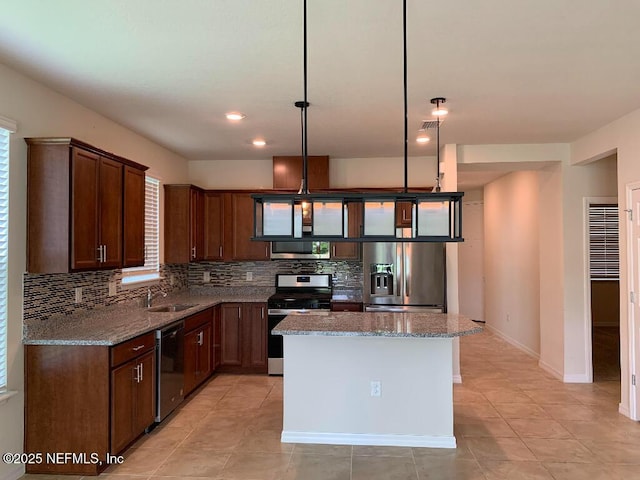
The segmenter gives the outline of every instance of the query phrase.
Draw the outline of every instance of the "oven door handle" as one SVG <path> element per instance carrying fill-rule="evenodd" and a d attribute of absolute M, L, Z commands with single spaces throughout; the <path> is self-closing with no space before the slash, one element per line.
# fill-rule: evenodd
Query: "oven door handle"
<path fill-rule="evenodd" d="M 323 312 L 330 312 L 330 309 L 268 309 L 268 316 L 277 315 L 302 314 L 311 314 L 311 315 Z"/>

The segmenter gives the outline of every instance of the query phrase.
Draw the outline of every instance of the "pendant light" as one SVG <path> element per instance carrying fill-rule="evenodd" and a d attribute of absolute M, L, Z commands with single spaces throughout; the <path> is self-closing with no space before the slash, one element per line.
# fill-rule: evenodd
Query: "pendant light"
<path fill-rule="evenodd" d="M 303 166 L 300 190 L 295 194 L 265 193 L 254 194 L 254 235 L 251 240 L 264 241 L 283 241 L 320 240 L 357 242 L 378 241 L 422 242 L 456 242 L 463 241 L 461 234 L 462 227 L 461 206 L 462 192 L 441 192 L 440 180 L 439 135 L 440 118 L 438 114 L 436 122 L 437 150 L 437 173 L 436 184 L 432 192 L 410 192 L 408 186 L 408 123 L 407 78 L 407 1 L 403 0 L 403 61 L 404 123 L 404 183 L 402 192 L 394 193 L 383 192 L 377 193 L 364 192 L 360 193 L 309 193 L 307 178 L 308 153 L 307 148 L 307 112 L 309 105 L 307 94 L 307 0 L 303 0 L 303 63 L 304 99 L 294 103 L 296 107 L 301 109 L 302 151 Z M 354 202 L 363 213 L 363 224 L 356 236 L 348 236 L 348 206 Z M 411 211 L 410 228 L 396 228 L 399 208 Z M 431 99 L 438 109 L 447 100 L 442 97 Z"/>

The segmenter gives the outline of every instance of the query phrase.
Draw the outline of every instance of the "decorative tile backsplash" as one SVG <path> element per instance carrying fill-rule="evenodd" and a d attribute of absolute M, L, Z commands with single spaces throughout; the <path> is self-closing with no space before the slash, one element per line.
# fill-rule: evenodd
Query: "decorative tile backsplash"
<path fill-rule="evenodd" d="M 213 287 L 230 286 L 243 287 L 247 286 L 262 287 L 273 287 L 276 273 L 291 273 L 295 274 L 314 273 L 333 273 L 333 288 L 362 289 L 363 275 L 361 262 L 355 261 L 275 260 L 274 261 L 238 262 L 202 262 L 189 265 L 189 275 L 188 282 L 190 286 L 199 286 L 208 285 Z M 205 271 L 209 274 L 209 282 L 204 281 Z M 248 274 L 251 280 L 246 279 Z"/>
<path fill-rule="evenodd" d="M 220 287 L 251 289 L 274 287 L 276 273 L 332 273 L 334 289 L 361 289 L 363 279 L 362 264 L 358 261 L 278 260 L 274 261 L 238 262 L 205 262 L 186 265 L 165 265 L 161 267 L 162 281 L 150 287 L 153 292 L 162 290 L 168 293 L 187 288 L 195 289 L 202 294 L 203 288 Z M 108 270 L 61 274 L 24 274 L 23 279 L 24 313 L 24 326 L 25 332 L 33 322 L 45 321 L 53 315 L 60 314 L 67 315 L 117 304 L 123 304 L 141 301 L 147 290 L 147 285 L 138 288 L 122 289 L 122 270 Z M 117 293 L 113 296 L 108 296 L 108 282 L 117 282 Z M 75 304 L 75 291 L 76 287 L 82 287 L 82 301 Z M 204 283 L 204 273 L 209 272 L 209 281 Z"/>

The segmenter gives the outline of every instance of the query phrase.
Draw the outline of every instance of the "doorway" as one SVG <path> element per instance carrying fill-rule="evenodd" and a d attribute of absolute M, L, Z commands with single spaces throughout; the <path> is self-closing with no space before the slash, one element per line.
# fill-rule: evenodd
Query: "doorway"
<path fill-rule="evenodd" d="M 593 382 L 620 382 L 620 339 L 619 232 L 619 219 L 617 198 L 594 198 L 586 200 L 586 209 L 588 244 L 588 286 L 591 317 L 591 333 L 592 353 L 591 357 Z"/>

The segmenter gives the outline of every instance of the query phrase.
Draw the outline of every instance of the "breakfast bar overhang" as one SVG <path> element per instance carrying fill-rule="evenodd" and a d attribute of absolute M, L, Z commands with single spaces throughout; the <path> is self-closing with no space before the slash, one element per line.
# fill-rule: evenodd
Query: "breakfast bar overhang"
<path fill-rule="evenodd" d="M 272 332 L 284 336 L 284 414 L 281 441 L 287 443 L 304 443 L 447 448 L 456 448 L 456 442 L 453 432 L 453 399 L 452 342 L 454 337 L 481 332 L 481 328 L 462 315 L 435 313 L 382 313 L 333 312 L 325 315 L 288 315 Z"/>

